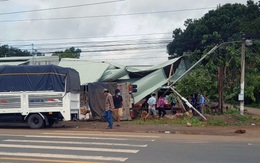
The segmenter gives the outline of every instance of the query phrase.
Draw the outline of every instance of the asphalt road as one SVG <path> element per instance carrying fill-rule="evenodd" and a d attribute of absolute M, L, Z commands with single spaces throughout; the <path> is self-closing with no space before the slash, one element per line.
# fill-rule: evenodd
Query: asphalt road
<path fill-rule="evenodd" d="M 50 129 L 35 130 L 25 129 L 12 129 L 0 129 L 0 163 L 26 163 L 30 162 L 37 163 L 47 162 L 60 163 L 95 163 L 100 162 L 115 163 L 119 162 L 132 163 L 206 163 L 210 162 L 215 163 L 258 163 L 260 158 L 259 154 L 260 146 L 260 138 L 249 137 L 241 135 L 235 136 L 216 136 L 179 134 L 137 133 L 98 131 L 78 131 Z"/>

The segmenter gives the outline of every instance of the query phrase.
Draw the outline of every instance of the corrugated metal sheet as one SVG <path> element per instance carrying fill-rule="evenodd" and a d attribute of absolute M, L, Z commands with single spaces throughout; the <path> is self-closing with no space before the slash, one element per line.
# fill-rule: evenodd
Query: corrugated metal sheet
<path fill-rule="evenodd" d="M 18 61 L 16 62 L 0 62 L 0 66 L 5 65 L 19 65 L 28 64 L 28 61 Z"/>
<path fill-rule="evenodd" d="M 144 67 L 140 66 L 132 67 L 133 66 L 129 67 L 126 67 L 127 71 L 131 72 L 135 72 L 148 71 L 153 71 L 158 69 L 163 68 L 170 65 L 174 63 L 183 57 L 177 57 L 179 58 L 175 58 L 162 63 L 154 66 L 142 66 Z"/>
<path fill-rule="evenodd" d="M 111 70 L 106 70 L 106 71 L 100 80 L 101 81 L 107 82 L 111 81 L 115 81 L 129 74 L 127 72 L 125 69 L 113 69 Z"/>
<path fill-rule="evenodd" d="M 147 65 L 143 66 L 137 65 L 139 66 L 126 66 L 126 70 L 130 72 L 135 72 L 146 71 L 153 67 L 154 66 L 145 66 Z"/>
<path fill-rule="evenodd" d="M 187 71 L 190 66 L 191 65 L 187 64 L 186 65 L 185 58 L 183 58 L 180 63 L 174 74 L 170 79 L 171 82 L 175 82 L 179 77 Z"/>
<path fill-rule="evenodd" d="M 0 60 L 0 64 L 3 65 L 20 65 L 19 63 L 23 64 L 34 65 L 50 65 L 48 64 L 58 65 L 59 61 L 59 57 L 57 56 L 21 56 L 19 57 L 1 57 Z"/>
<path fill-rule="evenodd" d="M 28 60 L 32 58 L 32 56 L 21 56 L 19 57 L 0 57 L 0 61 L 2 62 L 3 61 L 24 61 Z"/>
<path fill-rule="evenodd" d="M 167 83 L 167 78 L 163 70 L 164 69 L 159 69 L 133 83 L 134 85 L 135 83 L 138 87 L 138 91 L 132 95 L 134 95 L 135 104 L 141 100 L 152 92 L 160 88 L 166 83 Z"/>
<path fill-rule="evenodd" d="M 84 60 L 76 59 L 71 59 L 65 58 L 60 61 L 59 66 L 65 67 L 69 67 L 74 69 L 79 72 L 80 76 L 80 81 L 81 85 L 84 85 L 88 83 L 98 82 L 101 78 L 106 70 L 109 68 L 110 64 L 106 63 L 98 62 L 93 62 Z"/>
<path fill-rule="evenodd" d="M 166 84 L 167 84 L 168 80 L 168 78 L 165 73 L 163 68 L 165 67 L 163 66 L 168 66 L 173 63 L 179 63 L 179 64 L 175 70 L 174 74 L 170 80 L 173 82 L 174 81 L 180 77 L 189 67 L 190 65 L 186 63 L 186 58 L 180 57 L 173 60 L 167 62 L 160 65 L 158 65 L 158 70 L 157 70 L 142 78 L 132 83 L 135 84 L 139 87 L 137 88 L 138 92 L 133 94 L 134 95 L 135 103 L 139 102 L 141 100 L 146 97 L 146 96 L 159 89 Z M 180 62 L 176 62 L 179 60 L 180 60 Z"/>

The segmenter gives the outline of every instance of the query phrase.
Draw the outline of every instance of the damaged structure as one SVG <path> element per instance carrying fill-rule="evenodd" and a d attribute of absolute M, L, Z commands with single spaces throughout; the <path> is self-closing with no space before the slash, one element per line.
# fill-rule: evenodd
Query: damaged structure
<path fill-rule="evenodd" d="M 158 65 L 152 66 L 145 65 L 131 66 L 125 66 L 117 64 L 110 62 L 96 62 L 87 60 L 77 59 L 71 59 L 65 58 L 60 61 L 59 66 L 64 67 L 69 67 L 74 69 L 79 72 L 80 76 L 81 90 L 81 106 L 90 108 L 92 114 L 94 119 L 100 119 L 104 108 L 103 103 L 104 105 L 105 98 L 102 93 L 103 88 L 108 88 L 111 94 L 114 94 L 114 89 L 119 88 L 122 92 L 125 105 L 124 113 L 122 119 L 131 119 L 130 112 L 133 106 L 144 98 L 148 95 L 160 89 L 164 86 L 173 83 L 184 73 L 189 69 L 191 65 L 186 57 L 179 57 L 167 61 Z M 129 85 L 136 85 L 138 91 L 135 93 L 130 93 L 128 89 Z"/>

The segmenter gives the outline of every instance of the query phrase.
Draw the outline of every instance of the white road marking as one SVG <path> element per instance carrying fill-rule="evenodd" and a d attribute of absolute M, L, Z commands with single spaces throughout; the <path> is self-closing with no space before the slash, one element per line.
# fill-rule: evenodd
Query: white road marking
<path fill-rule="evenodd" d="M 113 157 L 95 156 L 87 156 L 75 155 L 53 154 L 35 153 L 16 153 L 4 152 L 0 152 L 0 155 L 5 156 L 25 157 L 30 157 L 47 158 L 64 159 L 69 159 L 86 160 L 91 160 L 108 161 L 118 161 L 123 162 L 127 160 L 129 158 L 119 157 Z"/>
<path fill-rule="evenodd" d="M 124 141 L 130 141 L 128 140 L 135 141 L 142 141 L 153 142 L 156 140 L 154 139 L 143 139 L 141 140 L 137 139 L 133 139 L 119 138 L 103 137 L 87 137 L 71 136 L 62 136 L 48 135 L 50 136 L 46 135 L 21 135 L 5 134 L 0 134 L 1 136 L 5 136 L 22 137 L 39 138 L 51 138 L 68 139 L 81 139 L 98 140 L 107 140 Z"/>
<path fill-rule="evenodd" d="M 41 149 L 47 149 L 64 150 L 71 150 L 88 151 L 92 151 L 105 152 L 109 152 L 126 153 L 136 153 L 140 151 L 138 150 L 122 149 L 103 148 L 95 148 L 79 147 L 74 147 L 58 146 L 47 146 L 31 145 L 25 145 L 9 144 L 0 144 L 0 147 L 11 148 L 24 148 Z"/>
<path fill-rule="evenodd" d="M 130 141 L 128 140 L 137 141 L 150 141 L 152 142 L 156 140 L 153 139 L 150 140 L 148 139 L 141 140 L 137 139 L 131 139 L 119 138 L 103 137 L 85 137 L 81 136 L 83 137 L 73 136 L 64 136 L 48 135 L 24 135 L 25 137 L 38 138 L 52 138 L 67 139 L 82 139 L 97 140 L 108 140 L 123 141 Z"/>
<path fill-rule="evenodd" d="M 177 140 L 174 142 L 178 143 L 189 144 L 206 144 L 211 143 L 209 141 L 205 141 L 201 140 L 202 141 L 198 140 L 193 140 L 195 141 L 191 140 Z"/>
<path fill-rule="evenodd" d="M 53 135 L 71 135 L 86 136 L 100 136 L 107 137 L 107 135 L 105 135 L 106 133 L 95 133 L 95 134 L 84 133 L 80 132 L 82 133 L 72 132 L 74 133 L 69 132 L 63 133 L 65 132 L 57 132 L 51 133 L 45 132 L 47 133 L 42 133 L 40 134 Z M 109 136 L 114 137 L 122 137 L 137 138 L 159 138 L 159 136 L 155 136 L 143 135 L 131 135 L 119 134 L 121 135 L 117 134 L 108 133 L 106 134 L 109 134 Z"/>
<path fill-rule="evenodd" d="M 35 140 L 22 140 L 6 139 L 8 140 L 4 140 L 2 141 L 9 142 L 16 142 L 33 143 L 41 143 L 58 144 L 76 144 L 74 145 L 78 144 L 93 145 L 98 145 L 115 146 L 119 146 L 136 147 L 147 147 L 147 144 L 144 145 L 130 144 L 113 143 L 109 143 L 93 142 L 79 142 L 63 141 L 51 141 Z"/>

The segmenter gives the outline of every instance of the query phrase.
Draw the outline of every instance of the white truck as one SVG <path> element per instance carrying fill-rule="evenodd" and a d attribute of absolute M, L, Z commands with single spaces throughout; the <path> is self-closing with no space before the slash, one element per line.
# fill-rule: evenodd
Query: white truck
<path fill-rule="evenodd" d="M 56 120 L 71 120 L 71 112 L 79 111 L 80 105 L 80 84 L 79 75 L 76 70 L 69 68 L 65 68 L 53 65 L 30 66 L 26 65 L 22 66 L 0 66 L 0 123 L 18 123 L 27 122 L 30 127 L 34 129 L 52 126 Z"/>

